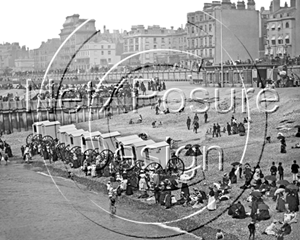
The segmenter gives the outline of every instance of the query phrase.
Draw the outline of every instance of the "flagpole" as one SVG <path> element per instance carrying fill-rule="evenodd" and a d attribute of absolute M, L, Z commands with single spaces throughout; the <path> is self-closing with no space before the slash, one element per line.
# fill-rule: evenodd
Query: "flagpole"
<path fill-rule="evenodd" d="M 221 19 L 221 31 L 220 29 L 221 35 L 221 82 L 223 87 L 224 87 L 223 76 L 223 29 L 222 25 L 223 27 L 222 18 L 222 6 L 220 11 L 221 15 L 220 13 Z"/>

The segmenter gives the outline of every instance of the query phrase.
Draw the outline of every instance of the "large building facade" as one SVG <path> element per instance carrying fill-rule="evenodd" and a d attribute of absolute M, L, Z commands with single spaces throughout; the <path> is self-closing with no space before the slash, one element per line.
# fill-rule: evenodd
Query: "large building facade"
<path fill-rule="evenodd" d="M 18 59 L 25 58 L 29 58 L 29 49 L 24 46 L 20 47 L 19 43 L 3 43 L 5 44 L 0 44 L 0 72 L 2 72 L 7 68 L 11 69 L 15 69 L 16 65 L 15 64 L 15 60 Z"/>
<path fill-rule="evenodd" d="M 211 3 L 205 3 L 203 10 L 187 14 L 188 42 L 188 50 L 192 53 L 196 54 L 205 59 L 213 64 L 219 64 L 223 62 L 240 60 L 244 61 L 250 59 L 256 59 L 259 55 L 259 12 L 255 10 L 255 2 L 252 0 L 248 0 L 246 8 L 245 1 L 238 1 L 237 5 L 229 0 L 223 0 L 221 1 L 214 1 Z"/>
<path fill-rule="evenodd" d="M 102 67 L 106 67 L 110 65 L 114 65 L 120 61 L 121 57 L 120 55 L 117 55 L 117 48 L 115 43 L 112 43 L 107 41 L 101 40 L 103 41 L 95 42 L 91 42 L 84 45 L 77 54 L 75 58 L 75 67 L 78 69 L 89 70 L 92 68 L 98 67 L 98 68 Z M 78 44 L 77 48 L 81 47 Z"/>
<path fill-rule="evenodd" d="M 300 2 L 295 0 L 291 0 L 289 5 L 286 3 L 284 7 L 281 7 L 280 0 L 273 0 L 271 3 L 270 12 L 270 16 L 267 22 L 267 39 L 265 47 L 265 55 L 271 58 L 284 58 L 289 56 L 291 57 L 295 57 L 300 55 Z"/>
<path fill-rule="evenodd" d="M 148 52 L 142 53 L 129 58 L 126 64 L 135 64 L 158 63 L 167 63 L 173 61 L 176 59 L 180 59 L 181 54 L 171 50 L 172 49 L 181 50 L 185 50 L 186 46 L 186 33 L 184 29 L 180 28 L 176 30 L 172 27 L 169 29 L 163 28 L 157 25 L 150 26 L 146 29 L 143 25 L 135 25 L 137 26 L 132 26 L 131 31 L 124 33 L 123 53 L 122 57 L 123 59 L 131 55 L 141 52 L 149 50 Z"/>
<path fill-rule="evenodd" d="M 59 54 L 59 65 L 62 69 L 66 68 L 69 62 L 70 62 L 78 47 L 82 44 L 96 32 L 95 21 L 96 20 L 90 20 L 90 21 L 80 28 L 65 44 L 61 50 Z M 60 38 L 62 44 L 68 36 L 79 26 L 87 20 L 88 19 L 80 19 L 78 14 L 74 14 L 74 15 L 66 17 L 66 20 L 60 33 Z M 71 69 L 76 69 L 75 65 L 77 64 L 72 61 L 70 66 L 68 67 Z"/>
<path fill-rule="evenodd" d="M 33 56 L 34 62 L 34 67 L 36 71 L 45 70 L 46 70 L 50 63 L 56 51 L 57 51 L 61 44 L 61 42 L 59 38 L 52 38 L 54 39 L 49 39 L 45 42 L 42 42 L 40 47 L 39 48 L 34 50 L 34 58 Z M 58 57 L 56 57 L 53 62 L 50 69 L 58 69 L 60 66 Z"/>

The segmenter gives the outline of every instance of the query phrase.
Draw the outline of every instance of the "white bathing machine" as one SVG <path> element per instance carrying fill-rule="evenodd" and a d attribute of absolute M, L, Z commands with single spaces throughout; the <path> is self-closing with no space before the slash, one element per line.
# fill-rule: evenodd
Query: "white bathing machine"
<path fill-rule="evenodd" d="M 32 125 L 33 135 L 39 134 L 43 134 L 43 129 L 42 131 L 43 127 L 43 123 L 48 123 L 51 121 L 47 120 L 46 121 L 42 121 L 33 123 Z"/>
<path fill-rule="evenodd" d="M 113 152 L 115 152 L 116 148 L 116 144 L 117 142 L 116 138 L 120 136 L 121 135 L 118 131 L 114 131 L 116 132 L 112 132 L 103 134 L 102 133 L 98 139 L 99 152 L 100 152 L 105 149 L 108 149 L 112 151 Z"/>
<path fill-rule="evenodd" d="M 49 122 L 46 122 L 42 124 L 42 136 L 50 136 L 54 139 L 58 138 L 57 137 L 57 132 L 60 127 L 60 122 L 58 121 L 53 121 Z"/>
<path fill-rule="evenodd" d="M 143 159 L 145 163 L 145 165 L 147 165 L 153 162 L 159 163 L 162 167 L 164 169 L 166 168 L 167 164 L 170 159 L 170 148 L 169 144 L 164 141 L 162 142 L 160 142 L 152 144 L 146 146 L 141 150 L 143 153 L 142 161 Z"/>
<path fill-rule="evenodd" d="M 64 143 L 65 139 L 64 140 L 64 135 L 66 131 L 75 130 L 77 129 L 75 125 L 73 124 L 69 125 L 61 126 L 58 128 L 57 134 L 57 137 L 60 143 Z"/>
<path fill-rule="evenodd" d="M 95 151 L 99 152 L 99 138 L 101 135 L 100 131 L 94 131 L 96 132 L 91 132 L 85 133 L 81 135 L 81 150 L 83 154 L 86 150 L 90 149 L 97 150 Z"/>

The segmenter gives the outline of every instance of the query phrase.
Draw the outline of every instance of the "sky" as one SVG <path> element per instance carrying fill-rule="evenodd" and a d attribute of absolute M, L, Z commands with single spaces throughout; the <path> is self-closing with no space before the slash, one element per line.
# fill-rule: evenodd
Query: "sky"
<path fill-rule="evenodd" d="M 80 18 L 89 19 L 95 19 L 96 28 L 102 31 L 104 25 L 112 32 L 113 29 L 122 30 L 130 30 L 132 25 L 143 25 L 147 26 L 154 25 L 158 25 L 169 28 L 173 25 L 175 29 L 185 25 L 187 13 L 202 10 L 204 2 L 212 2 L 212 0 L 188 0 L 184 1 L 172 0 L 152 0 L 148 1 L 142 0 L 53 0 L 10 0 L 1 2 L 0 25 L 0 43 L 9 42 L 19 42 L 21 46 L 25 45 L 31 49 L 39 48 L 42 41 L 53 38 L 59 38 L 59 34 L 66 17 L 75 14 L 79 14 Z M 271 0 L 256 0 L 256 9 L 259 10 L 262 6 L 269 10 Z M 237 0 L 232 0 L 232 2 L 237 2 Z M 285 0 L 280 3 L 284 4 Z"/>

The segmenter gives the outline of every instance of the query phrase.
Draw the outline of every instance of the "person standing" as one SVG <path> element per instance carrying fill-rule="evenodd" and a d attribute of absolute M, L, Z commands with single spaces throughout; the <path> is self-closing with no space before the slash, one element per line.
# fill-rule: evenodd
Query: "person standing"
<path fill-rule="evenodd" d="M 242 177 L 243 167 L 242 169 L 242 164 L 239 164 L 239 176 L 240 180 Z"/>
<path fill-rule="evenodd" d="M 216 125 L 217 129 L 217 138 L 218 136 L 221 137 L 221 128 L 219 124 L 217 122 L 217 127 Z"/>
<path fill-rule="evenodd" d="M 22 158 L 24 159 L 24 154 L 25 148 L 22 144 L 21 149 Z"/>
<path fill-rule="evenodd" d="M 199 123 L 196 121 L 194 121 L 193 126 L 193 130 L 196 134 L 197 132 L 198 127 L 199 129 Z"/>
<path fill-rule="evenodd" d="M 207 207 L 208 210 L 212 211 L 216 210 L 216 202 L 215 193 L 212 187 L 210 187 L 209 196 Z"/>
<path fill-rule="evenodd" d="M 297 160 L 294 160 L 292 166 L 291 165 L 291 170 L 293 177 L 293 182 L 296 183 L 297 181 L 297 176 L 299 172 L 299 168 L 300 168 L 296 161 Z"/>
<path fill-rule="evenodd" d="M 204 114 L 204 122 L 207 123 L 208 117 L 207 110 Z"/>
<path fill-rule="evenodd" d="M 193 122 L 198 122 L 199 121 L 199 117 L 198 116 L 196 112 L 193 120 Z"/>
<path fill-rule="evenodd" d="M 227 121 L 227 129 L 228 135 L 231 135 L 231 126 Z"/>
<path fill-rule="evenodd" d="M 249 234 L 249 239 L 251 239 L 251 236 L 253 240 L 255 239 L 255 233 L 256 229 L 255 222 L 253 219 L 248 226 L 249 231 L 250 235 Z"/>
<path fill-rule="evenodd" d="M 277 169 L 279 174 L 279 180 L 283 180 L 284 178 L 284 170 L 282 166 L 282 164 L 283 163 L 279 162 L 279 165 Z"/>
<path fill-rule="evenodd" d="M 217 127 L 214 122 L 213 126 L 213 130 L 212 137 L 214 137 L 216 135 L 217 138 Z"/>
<path fill-rule="evenodd" d="M 187 126 L 187 129 L 190 130 L 191 120 L 189 116 L 188 117 L 186 122 Z"/>
<path fill-rule="evenodd" d="M 271 175 L 276 177 L 277 171 L 277 167 L 275 166 L 275 162 L 272 162 L 272 167 L 271 165 L 270 171 Z"/>

